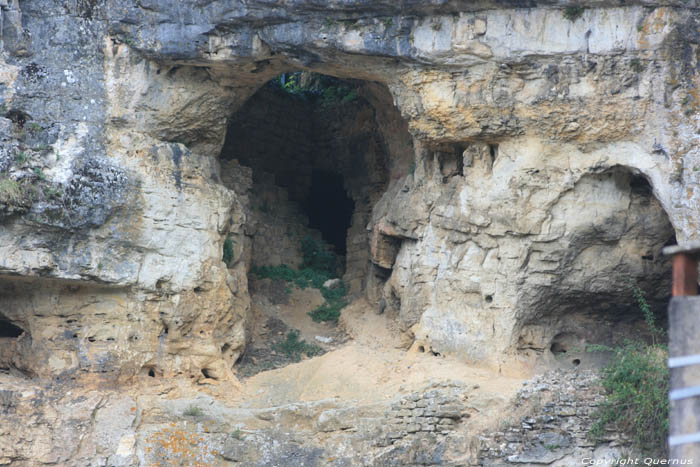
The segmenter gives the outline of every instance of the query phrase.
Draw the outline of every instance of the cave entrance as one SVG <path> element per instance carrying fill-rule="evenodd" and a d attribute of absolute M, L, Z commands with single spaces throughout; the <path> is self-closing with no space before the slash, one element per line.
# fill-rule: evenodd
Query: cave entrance
<path fill-rule="evenodd" d="M 0 371 L 7 372 L 12 368 L 12 361 L 16 344 L 18 339 L 25 331 L 11 322 L 8 318 L 1 314 L 0 315 Z"/>
<path fill-rule="evenodd" d="M 344 188 L 343 177 L 339 174 L 325 170 L 313 169 L 311 177 L 311 184 L 307 200 L 303 206 L 305 211 L 309 218 L 309 227 L 320 231 L 324 240 L 334 246 L 336 253 L 342 256 L 346 256 L 347 248 L 346 242 L 347 234 L 352 222 L 352 215 L 355 203 L 348 197 Z"/>
<path fill-rule="evenodd" d="M 20 336 L 24 332 L 21 328 L 11 323 L 8 319 L 4 318 L 0 314 L 0 338 L 16 338 Z"/>
<path fill-rule="evenodd" d="M 667 321 L 667 309 L 671 288 L 670 259 L 661 253 L 662 249 L 676 241 L 674 229 L 664 208 L 656 197 L 649 179 L 637 170 L 623 166 L 614 166 L 602 172 L 587 174 L 579 179 L 572 190 L 563 195 L 552 209 L 552 217 L 567 225 L 563 238 L 567 247 L 566 255 L 557 258 L 558 281 L 532 287 L 537 293 L 522 294 L 520 304 L 525 321 L 520 334 L 518 346 L 525 355 L 532 350 L 540 352 L 546 365 L 571 367 L 580 365 L 584 367 L 604 365 L 608 357 L 607 352 L 586 352 L 587 345 L 600 344 L 610 347 L 621 345 L 628 339 L 653 342 L 655 333 L 647 322 L 654 320 L 654 328 L 664 328 Z M 543 264 L 536 263 L 530 266 L 534 272 L 540 272 Z"/>
<path fill-rule="evenodd" d="M 237 193 L 246 194 L 243 198 L 252 267 L 288 265 L 297 268 L 304 264 L 302 242 L 309 237 L 338 256 L 339 272 L 351 293 L 357 295 L 363 291 L 369 271 L 369 244 L 366 229 L 372 208 L 382 196 L 390 179 L 388 148 L 398 139 L 407 149 L 406 158 L 413 159 L 410 134 L 386 134 L 378 122 L 378 116 L 403 122 L 387 88 L 377 83 L 345 79 L 308 72 L 292 72 L 278 76 L 259 88 L 229 119 L 225 142 L 220 156 L 223 183 Z"/>

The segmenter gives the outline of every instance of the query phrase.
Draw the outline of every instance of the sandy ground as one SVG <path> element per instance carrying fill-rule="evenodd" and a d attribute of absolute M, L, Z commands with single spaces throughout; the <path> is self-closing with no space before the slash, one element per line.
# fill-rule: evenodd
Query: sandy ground
<path fill-rule="evenodd" d="M 339 331 L 329 324 L 314 323 L 306 313 L 319 304 L 320 295 L 315 289 L 292 292 L 288 304 L 279 305 L 279 318 L 292 328 L 299 329 L 304 339 L 312 342 L 316 335 L 335 336 L 342 330 L 352 339 L 331 349 L 325 354 L 277 369 L 262 372 L 244 381 L 239 397 L 241 404 L 250 407 L 270 407 L 296 402 L 330 399 L 351 400 L 359 404 L 385 402 L 401 394 L 421 390 L 432 382 L 457 381 L 464 383 L 484 394 L 499 398 L 509 398 L 522 383 L 523 379 L 496 374 L 489 369 L 470 366 L 453 358 L 403 350 L 400 332 L 388 317 L 374 313 L 362 299 L 343 309 Z"/>

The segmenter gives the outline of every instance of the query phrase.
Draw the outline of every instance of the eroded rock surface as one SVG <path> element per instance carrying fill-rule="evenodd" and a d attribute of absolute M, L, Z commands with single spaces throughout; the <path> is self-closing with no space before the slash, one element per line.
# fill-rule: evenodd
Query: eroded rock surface
<path fill-rule="evenodd" d="M 415 351 L 511 371 L 573 364 L 572 349 L 590 342 L 611 342 L 636 331 L 630 282 L 639 284 L 652 302 L 662 303 L 668 288 L 668 264 L 658 253 L 666 243 L 699 238 L 698 35 L 697 1 L 580 2 L 580 14 L 570 15 L 559 1 L 338 2 L 213 0 L 207 2 L 0 0 L 0 376 L 8 418 L 43 417 L 30 449 L 5 436 L 2 457 L 6 462 L 128 465 L 150 463 L 145 438 L 168 444 L 168 433 L 136 431 L 137 419 L 120 418 L 120 435 L 100 434 L 99 407 L 128 407 L 127 396 L 97 392 L 50 405 L 30 382 L 97 380 L 121 385 L 139 378 L 183 378 L 203 384 L 236 384 L 235 366 L 251 334 L 248 275 L 256 250 L 273 265 L 298 259 L 288 232 L 307 233 L 304 218 L 288 200 L 303 183 L 285 184 L 258 172 L 320 162 L 305 157 L 301 143 L 322 126 L 329 131 L 314 141 L 314 148 L 331 158 L 324 168 L 341 171 L 355 207 L 347 239 L 347 288 L 397 325 L 400 341 Z M 306 133 L 269 139 L 298 142 L 280 168 L 218 159 L 253 134 L 231 131 L 231 121 L 246 115 L 264 83 L 286 71 L 320 72 L 358 83 L 359 105 L 316 115 L 317 126 L 288 118 Z M 285 438 L 278 451 L 258 451 L 225 433 L 210 443 L 206 456 L 181 462 L 270 462 L 294 455 L 308 463 L 330 463 L 319 443 L 296 449 L 298 440 L 259 432 L 261 447 Z M 440 464 L 443 454 L 431 438 L 373 457 L 335 462 Z M 257 174 L 285 222 L 252 211 L 264 201 L 252 188 Z M 345 427 L 331 412 L 311 431 Z M 226 237 L 234 238 L 233 259 L 224 265 L 221 251 Z M 359 447 L 375 433 L 365 425 L 358 429 Z M 70 425 L 62 439 L 46 427 Z M 58 444 L 75 446 L 73 451 L 53 450 Z M 99 441 L 79 442 L 87 431 Z M 190 423 L 187 437 L 203 430 Z"/>

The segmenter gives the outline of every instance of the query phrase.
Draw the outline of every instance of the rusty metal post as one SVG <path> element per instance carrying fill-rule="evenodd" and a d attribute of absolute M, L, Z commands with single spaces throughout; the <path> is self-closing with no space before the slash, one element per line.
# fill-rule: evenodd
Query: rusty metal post
<path fill-rule="evenodd" d="M 670 402 L 669 439 L 670 457 L 678 462 L 693 463 L 700 461 L 700 299 L 698 295 L 698 259 L 700 255 L 700 244 L 686 246 L 672 246 L 664 249 L 664 254 L 673 255 L 673 272 L 672 299 L 669 305 L 669 336 Z"/>
<path fill-rule="evenodd" d="M 672 296 L 676 297 L 697 295 L 698 289 L 698 263 L 696 258 L 691 255 L 683 253 L 678 253 L 673 256 L 673 277 Z"/>

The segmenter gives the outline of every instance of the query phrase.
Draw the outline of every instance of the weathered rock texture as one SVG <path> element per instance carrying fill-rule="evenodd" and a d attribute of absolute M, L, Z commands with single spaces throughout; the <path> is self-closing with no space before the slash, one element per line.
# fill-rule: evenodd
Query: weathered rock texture
<path fill-rule="evenodd" d="M 341 3 L 322 6 L 302 1 L 291 7 L 267 3 L 219 1 L 204 4 L 45 1 L 7 2 L 2 7 L 2 135 L 3 203 L 1 271 L 8 291 L 30 285 L 34 299 L 10 291 L 2 314 L 27 332 L 15 358 L 30 374 L 55 375 L 114 362 L 110 368 L 135 371 L 152 366 L 165 373 L 210 365 L 230 369 L 244 343 L 243 329 L 248 306 L 245 275 L 249 260 L 241 260 L 228 273 L 220 260 L 224 236 L 245 230 L 246 214 L 241 194 L 222 183 L 218 157 L 224 141 L 227 120 L 262 84 L 283 70 L 301 68 L 367 81 L 364 96 L 376 124 L 371 143 L 327 160 L 340 171 L 358 161 L 370 162 L 363 177 L 345 180 L 357 207 L 349 238 L 352 289 L 367 292 L 378 308 L 394 311 L 403 328 L 436 351 L 458 353 L 468 360 L 504 364 L 519 349 L 546 349 L 554 334 L 583 332 L 562 319 L 573 312 L 588 316 L 630 301 L 624 280 L 639 278 L 655 297 L 665 288 L 658 250 L 675 233 L 681 241 L 697 237 L 696 61 L 697 37 L 693 2 L 626 2 L 623 7 L 587 2 L 581 17 L 568 17 L 556 1 L 529 4 L 449 2 L 439 6 Z M 132 318 L 150 322 L 137 345 L 126 332 L 92 331 L 85 320 L 106 308 L 125 324 Z M 55 327 L 65 314 L 60 289 L 94 290 L 95 297 L 68 323 Z M 25 346 L 29 356 L 51 351 L 57 363 L 21 356 Z M 79 348 L 101 346 L 99 362 Z M 40 312 L 42 300 L 53 304 L 51 312 Z M 250 258 L 245 241 L 239 258 Z M 173 364 L 167 354 L 190 362 Z M 335 134 L 360 131 L 340 127 Z"/>
<path fill-rule="evenodd" d="M 354 293 L 364 292 L 377 308 L 395 318 L 416 347 L 498 367 L 547 360 L 563 335 L 571 343 L 606 340 L 604 323 L 618 323 L 631 300 L 627 280 L 638 281 L 654 300 L 664 296 L 668 270 L 658 251 L 675 236 L 680 241 L 700 238 L 698 117 L 698 3 L 694 0 L 582 1 L 582 15 L 567 15 L 562 1 L 357 2 L 271 1 L 0 0 L 0 326 L 0 367 L 29 376 L 72 378 L 86 372 L 127 380 L 138 373 L 230 381 L 245 343 L 249 302 L 247 273 L 256 241 L 249 210 L 256 200 L 235 188 L 256 175 L 222 173 L 220 160 L 229 119 L 263 84 L 281 72 L 302 69 L 366 82 L 355 123 L 372 119 L 368 127 L 342 127 L 347 120 L 323 120 L 338 136 L 369 132 L 368 145 L 352 148 L 327 162 L 337 170 L 362 167 L 345 187 L 357 205 L 349 237 L 348 277 Z M 239 240 L 230 269 L 222 261 L 222 244 L 229 233 Z M 338 152 L 334 141 L 328 140 L 327 151 Z"/>

